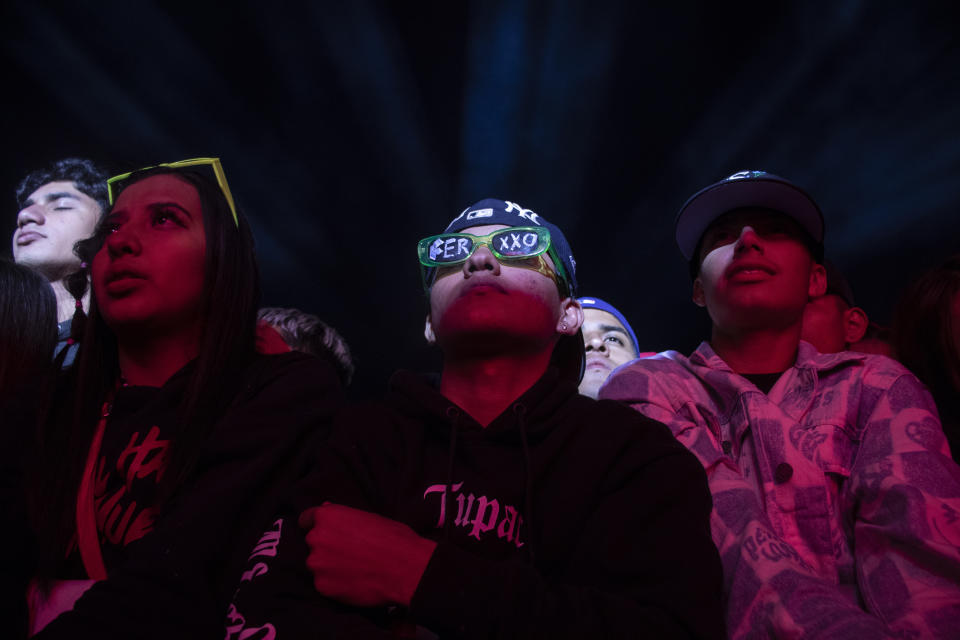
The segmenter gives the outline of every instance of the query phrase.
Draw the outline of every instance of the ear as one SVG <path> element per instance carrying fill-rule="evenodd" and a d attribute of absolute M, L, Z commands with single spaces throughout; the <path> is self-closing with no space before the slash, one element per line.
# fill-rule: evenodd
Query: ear
<path fill-rule="evenodd" d="M 567 335 L 575 335 L 584 321 L 584 316 L 581 304 L 574 298 L 570 297 L 565 299 L 561 303 L 561 313 L 556 326 L 556 332 Z"/>
<path fill-rule="evenodd" d="M 862 340 L 867 330 L 869 323 L 868 315 L 859 307 L 852 307 L 845 311 L 843 320 L 844 324 L 844 340 L 849 345 Z"/>
<path fill-rule="evenodd" d="M 825 267 L 821 264 L 815 262 L 812 266 L 808 286 L 808 297 L 811 299 L 825 295 L 827 288 L 827 279 Z"/>
<path fill-rule="evenodd" d="M 436 337 L 433 329 L 431 320 L 431 316 L 428 314 L 425 319 L 424 336 L 428 344 L 432 345 L 436 344 Z"/>
<path fill-rule="evenodd" d="M 706 306 L 704 290 L 700 276 L 697 276 L 693 282 L 692 299 L 695 304 L 700 307 L 704 307 Z"/>

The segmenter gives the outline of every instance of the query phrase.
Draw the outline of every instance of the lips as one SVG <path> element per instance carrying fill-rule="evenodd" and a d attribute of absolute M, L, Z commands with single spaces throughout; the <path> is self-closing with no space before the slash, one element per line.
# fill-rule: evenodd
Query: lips
<path fill-rule="evenodd" d="M 481 279 L 472 282 L 468 281 L 460 295 L 481 295 L 491 293 L 505 294 L 506 290 L 498 283 L 487 279 Z"/>
<path fill-rule="evenodd" d="M 121 267 L 114 267 L 107 270 L 105 281 L 105 286 L 108 293 L 112 295 L 117 295 L 122 294 L 136 287 L 146 279 L 144 275 L 137 271 L 129 268 Z"/>
<path fill-rule="evenodd" d="M 144 279 L 144 275 L 132 269 L 126 268 L 112 268 L 107 271 L 105 280 L 107 284 L 116 281 L 126 279 Z"/>
<path fill-rule="evenodd" d="M 23 246 L 29 244 L 39 239 L 45 238 L 46 236 L 37 231 L 29 230 L 20 232 L 17 237 L 17 246 Z"/>
<path fill-rule="evenodd" d="M 775 268 L 767 262 L 750 259 L 746 259 L 737 261 L 728 267 L 725 273 L 725 277 L 732 280 L 745 281 L 764 279 L 775 274 L 776 272 Z"/>
<path fill-rule="evenodd" d="M 585 366 L 586 370 L 593 369 L 611 370 L 613 368 L 610 364 L 606 359 L 598 358 L 587 358 Z"/>

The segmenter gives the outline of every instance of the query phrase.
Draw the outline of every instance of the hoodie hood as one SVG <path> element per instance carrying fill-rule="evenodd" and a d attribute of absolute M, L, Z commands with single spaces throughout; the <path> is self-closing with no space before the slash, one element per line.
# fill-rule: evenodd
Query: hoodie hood
<path fill-rule="evenodd" d="M 399 371 L 390 381 L 387 403 L 408 420 L 421 424 L 426 438 L 447 448 L 446 486 L 452 487 L 458 475 L 458 450 L 494 447 L 518 450 L 522 455 L 522 473 L 514 476 L 522 499 L 519 505 L 523 521 L 534 522 L 534 488 L 537 465 L 532 452 L 558 427 L 567 413 L 562 406 L 573 397 L 579 398 L 577 386 L 552 365 L 530 388 L 514 401 L 485 428 L 462 409 L 441 394 L 435 380 L 407 371 Z M 444 492 L 443 540 L 449 540 L 454 522 L 450 492 Z M 535 543 L 532 536 L 523 547 L 528 562 L 535 562 Z"/>
<path fill-rule="evenodd" d="M 531 442 L 539 441 L 549 433 L 560 406 L 571 397 L 578 394 L 576 384 L 551 365 L 532 387 L 515 400 L 485 428 L 461 408 L 440 393 L 436 378 L 432 378 L 410 371 L 400 370 L 391 377 L 386 402 L 402 415 L 422 423 L 432 436 L 444 440 L 448 439 L 453 415 L 458 414 L 459 437 L 468 440 L 478 439 L 501 442 L 516 443 L 520 441 L 519 425 L 522 419 L 526 427 L 526 433 Z"/>

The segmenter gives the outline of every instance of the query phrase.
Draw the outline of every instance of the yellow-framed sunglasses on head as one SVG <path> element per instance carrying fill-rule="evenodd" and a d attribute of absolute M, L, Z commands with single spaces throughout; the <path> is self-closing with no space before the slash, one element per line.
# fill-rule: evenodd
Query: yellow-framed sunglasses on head
<path fill-rule="evenodd" d="M 170 163 L 162 163 L 111 177 L 107 181 L 108 199 L 111 206 L 114 202 L 114 194 L 113 190 L 114 184 L 128 178 L 134 173 L 160 167 L 177 168 L 206 165 L 210 165 L 215 175 L 217 182 L 227 201 L 230 208 L 236 225 L 239 226 L 238 217 L 233 197 L 228 184 L 219 158 L 196 158 L 183 160 Z"/>

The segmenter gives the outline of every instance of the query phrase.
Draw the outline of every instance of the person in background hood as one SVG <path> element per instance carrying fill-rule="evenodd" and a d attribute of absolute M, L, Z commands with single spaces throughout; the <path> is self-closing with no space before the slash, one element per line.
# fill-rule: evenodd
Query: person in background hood
<path fill-rule="evenodd" d="M 586 360 L 584 374 L 579 386 L 580 393 L 595 399 L 600 388 L 612 372 L 617 367 L 640 356 L 637 339 L 630 325 L 622 313 L 607 302 L 598 298 L 582 297 L 578 299 L 584 311 L 584 322 L 582 327 Z"/>
<path fill-rule="evenodd" d="M 272 521 L 252 554 L 226 619 L 227 639 L 251 635 L 375 637 L 394 631 L 410 638 L 424 630 L 444 638 L 641 636 L 723 638 L 719 559 L 710 539 L 708 519 L 711 504 L 702 468 L 663 426 L 616 403 L 595 401 L 576 392 L 583 365 L 582 310 L 575 297 L 575 263 L 563 233 L 536 213 L 510 202 L 487 198 L 466 209 L 440 234 L 420 240 L 418 250 L 429 306 L 424 336 L 443 351 L 439 383 L 408 371 L 395 374 L 384 402 L 342 412 L 333 439 L 319 451 L 313 472 L 290 501 L 287 514 Z"/>
<path fill-rule="evenodd" d="M 811 298 L 804 309 L 801 332 L 801 340 L 808 342 L 816 348 L 818 352 L 826 354 L 849 350 L 857 350 L 854 346 L 864 338 L 870 323 L 867 313 L 855 304 L 852 289 L 846 279 L 836 266 L 829 261 L 824 261 L 827 285 L 825 293 L 821 296 Z"/>
<path fill-rule="evenodd" d="M 258 335 L 258 349 L 262 352 L 277 352 L 282 353 L 288 350 L 299 351 L 325 359 L 333 365 L 344 388 L 349 385 L 356 369 L 349 346 L 338 331 L 321 320 L 315 315 L 293 308 L 265 307 L 258 311 L 258 321 L 271 327 L 274 331 L 271 336 L 261 329 Z M 278 337 L 284 344 L 272 348 L 269 341 Z"/>

